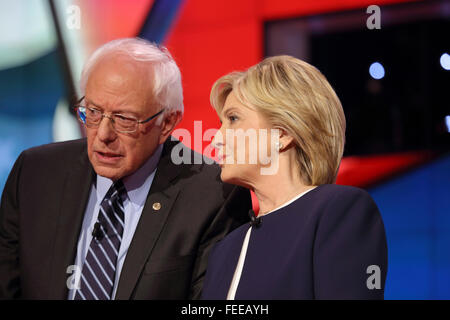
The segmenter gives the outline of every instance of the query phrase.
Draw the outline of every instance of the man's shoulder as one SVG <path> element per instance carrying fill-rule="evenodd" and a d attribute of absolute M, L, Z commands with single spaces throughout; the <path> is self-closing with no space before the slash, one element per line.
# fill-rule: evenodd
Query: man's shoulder
<path fill-rule="evenodd" d="M 220 168 L 216 162 L 213 159 L 209 158 L 185 145 L 181 142 L 175 139 L 170 139 L 172 140 L 166 142 L 165 146 L 165 150 L 163 152 L 163 157 L 168 158 L 171 163 L 176 166 L 180 166 L 183 171 L 188 171 L 190 176 L 214 176 L 219 177 L 220 173 Z"/>
<path fill-rule="evenodd" d="M 39 156 L 47 157 L 48 156 L 53 156 L 73 154 L 74 155 L 79 154 L 86 151 L 86 139 L 85 138 L 81 139 L 73 140 L 61 142 L 56 142 L 42 145 L 30 148 L 23 151 L 24 155 L 28 157 Z"/>
<path fill-rule="evenodd" d="M 57 142 L 34 147 L 24 150 L 18 158 L 22 158 L 24 168 L 28 168 L 31 170 L 43 170 L 47 171 L 52 169 L 56 172 L 60 169 L 66 168 L 72 164 L 81 160 L 79 159 L 84 159 L 83 163 L 87 162 L 86 139 L 79 139 L 62 142 Z"/>
<path fill-rule="evenodd" d="M 161 160 L 157 170 L 163 169 L 159 172 L 169 178 L 175 174 L 171 171 L 177 171 L 176 179 L 173 182 L 181 185 L 186 192 L 196 192 L 197 196 L 209 198 L 213 194 L 226 197 L 232 192 L 243 192 L 241 187 L 222 182 L 220 176 L 221 170 L 218 164 L 211 159 L 193 150 L 179 141 L 170 139 L 169 141 L 166 141 L 165 146 Z"/>

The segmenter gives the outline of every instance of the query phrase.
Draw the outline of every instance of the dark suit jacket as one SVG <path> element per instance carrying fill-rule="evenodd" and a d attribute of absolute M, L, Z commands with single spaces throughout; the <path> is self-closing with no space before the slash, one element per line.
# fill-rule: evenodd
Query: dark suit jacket
<path fill-rule="evenodd" d="M 387 270 L 387 247 L 383 223 L 376 205 L 367 192 L 354 187 L 334 185 L 321 185 L 287 206 L 262 217 L 260 226 L 252 230 L 241 277 L 234 299 L 382 299 L 384 295 L 384 286 Z M 211 253 L 202 295 L 203 299 L 226 299 L 249 223 L 236 229 L 217 244 Z M 375 264 L 380 268 L 378 273 L 380 289 L 368 289 L 367 281 L 370 287 L 377 284 L 376 279 L 377 273 L 367 267 Z"/>
<path fill-rule="evenodd" d="M 116 299 L 175 299 L 198 298 L 200 294 L 208 257 L 212 245 L 230 231 L 246 221 L 251 203 L 249 191 L 220 182 L 220 169 L 217 165 L 195 164 L 174 165 L 170 159 L 171 149 L 180 142 L 166 141 L 160 162 L 138 225 L 128 251 L 119 281 Z M 70 275 L 67 271 L 68 266 L 74 264 L 77 244 L 86 205 L 95 174 L 87 156 L 86 139 L 46 145 L 26 150 L 20 155 L 11 172 L 3 192 L 0 209 L 0 298 L 47 299 L 66 299 L 68 292 L 66 282 Z M 152 208 L 153 202 L 161 202 L 161 209 L 157 211 Z M 188 148 L 182 147 L 183 152 L 190 152 Z"/>

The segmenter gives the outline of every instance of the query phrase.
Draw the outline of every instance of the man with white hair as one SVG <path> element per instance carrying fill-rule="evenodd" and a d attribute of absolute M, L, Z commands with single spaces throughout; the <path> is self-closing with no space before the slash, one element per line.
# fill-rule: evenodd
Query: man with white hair
<path fill-rule="evenodd" d="M 200 296 L 208 255 L 212 246 L 229 232 L 246 221 L 251 204 L 249 193 L 243 189 L 220 182 L 218 165 L 194 164 L 175 165 L 171 158 L 171 150 L 181 142 L 169 140 L 170 134 L 181 119 L 183 112 L 182 91 L 180 71 L 168 51 L 145 40 L 134 38 L 114 40 L 97 49 L 87 62 L 83 70 L 81 84 L 83 96 L 76 108 L 77 116 L 86 128 L 86 139 L 50 144 L 23 151 L 15 163 L 4 189 L 0 207 L 0 298 L 98 300 L 125 299 L 179 299 L 196 298 Z M 182 146 L 183 152 L 193 153 L 189 148 Z"/>

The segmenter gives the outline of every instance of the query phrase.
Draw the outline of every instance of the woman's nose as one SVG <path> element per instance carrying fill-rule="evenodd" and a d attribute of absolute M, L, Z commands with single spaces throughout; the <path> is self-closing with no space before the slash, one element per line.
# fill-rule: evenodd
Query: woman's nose
<path fill-rule="evenodd" d="M 221 149 L 224 145 L 223 133 L 222 126 L 216 133 L 211 143 L 213 147 L 217 149 Z"/>

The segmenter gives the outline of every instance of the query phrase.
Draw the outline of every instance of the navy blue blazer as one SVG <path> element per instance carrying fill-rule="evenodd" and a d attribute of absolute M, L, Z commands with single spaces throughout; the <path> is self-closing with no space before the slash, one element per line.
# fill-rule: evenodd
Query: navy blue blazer
<path fill-rule="evenodd" d="M 329 184 L 318 186 L 287 206 L 262 217 L 260 227 L 253 227 L 239 284 L 234 299 L 384 299 L 384 287 L 387 271 L 387 246 L 384 227 L 380 213 L 375 203 L 366 191 L 353 187 Z M 215 245 L 210 255 L 202 295 L 202 299 L 226 299 L 227 295 L 249 224 L 245 224 L 235 230 Z"/>

